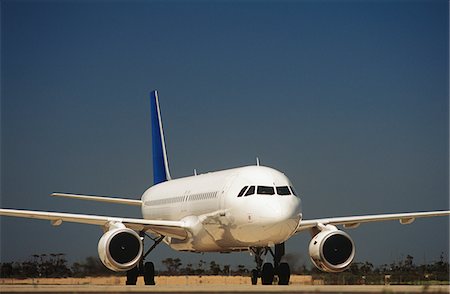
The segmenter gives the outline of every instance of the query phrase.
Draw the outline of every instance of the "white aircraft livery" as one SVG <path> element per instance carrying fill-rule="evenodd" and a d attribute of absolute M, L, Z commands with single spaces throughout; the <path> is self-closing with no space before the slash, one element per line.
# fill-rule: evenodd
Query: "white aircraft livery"
<path fill-rule="evenodd" d="M 56 226 L 61 225 L 64 221 L 101 226 L 104 232 L 98 243 L 98 253 L 101 260 L 106 267 L 114 271 L 127 271 L 127 285 L 135 285 L 138 277 L 142 275 L 146 285 L 154 285 L 154 264 L 143 260 L 162 241 L 175 250 L 193 252 L 224 252 L 247 251 L 254 256 L 256 267 L 251 274 L 251 284 L 257 284 L 259 278 L 264 286 L 272 284 L 276 275 L 279 285 L 289 285 L 290 273 L 289 265 L 281 260 L 285 252 L 285 242 L 298 233 L 308 231 L 313 236 L 309 246 L 309 253 L 312 263 L 322 271 L 339 272 L 346 270 L 353 260 L 355 253 L 355 244 L 348 234 L 337 227 L 356 228 L 362 223 L 397 220 L 402 224 L 411 224 L 416 218 L 442 216 L 450 216 L 450 211 L 437 211 L 325 218 L 304 220 L 302 216 L 301 200 L 292 183 L 283 173 L 272 168 L 260 166 L 258 161 L 255 166 L 248 166 L 175 179 L 170 176 L 157 90 L 150 93 L 152 132 L 152 145 L 154 185 L 145 191 L 140 200 L 59 193 L 52 193 L 53 196 L 137 206 L 141 207 L 143 219 L 106 216 L 9 209 L 0 209 L 0 215 L 7 216 L 49 220 Z M 150 234 L 154 244 L 144 253 L 144 239 Z M 266 255 L 273 258 L 273 262 L 262 263 Z"/>

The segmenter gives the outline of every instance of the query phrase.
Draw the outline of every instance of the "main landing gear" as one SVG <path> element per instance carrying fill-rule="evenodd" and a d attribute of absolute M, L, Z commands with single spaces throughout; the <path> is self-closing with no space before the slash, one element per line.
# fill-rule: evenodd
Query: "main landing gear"
<path fill-rule="evenodd" d="M 290 278 L 290 268 L 288 264 L 289 263 L 281 262 L 281 258 L 285 255 L 285 247 L 284 243 L 275 245 L 274 253 L 270 247 L 264 247 L 250 248 L 255 257 L 256 269 L 251 271 L 251 281 L 252 285 L 256 285 L 260 276 L 262 285 L 272 285 L 276 276 L 278 277 L 278 285 L 288 285 Z M 263 258 L 269 252 L 272 256 L 274 261 L 272 265 L 272 263 L 263 263 Z"/>
<path fill-rule="evenodd" d="M 146 236 L 154 242 L 154 243 L 146 252 L 142 257 L 138 265 L 132 269 L 127 271 L 127 276 L 126 285 L 136 285 L 139 276 L 143 276 L 144 278 L 145 285 L 155 285 L 155 279 L 154 281 L 155 274 L 155 270 L 153 262 L 144 262 L 145 259 L 152 250 L 160 243 L 161 243 L 165 236 L 161 236 L 156 238 L 153 238 L 145 233 L 144 231 L 139 234 L 144 238 Z"/>

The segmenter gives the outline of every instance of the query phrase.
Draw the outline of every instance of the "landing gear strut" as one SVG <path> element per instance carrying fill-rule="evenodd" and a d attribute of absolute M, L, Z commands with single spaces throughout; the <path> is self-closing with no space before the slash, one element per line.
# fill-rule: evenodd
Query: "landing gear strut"
<path fill-rule="evenodd" d="M 146 252 L 142 257 L 138 265 L 134 268 L 128 271 L 127 272 L 127 276 L 126 285 L 136 285 L 139 276 L 143 276 L 144 278 L 145 285 L 155 285 L 155 279 L 154 281 L 155 271 L 154 264 L 151 262 L 144 262 L 145 259 L 151 251 L 153 251 L 159 243 L 161 243 L 165 236 L 161 236 L 156 238 L 153 238 L 144 232 L 140 232 L 140 235 L 144 240 L 146 236 L 154 242 L 154 243 Z"/>
<path fill-rule="evenodd" d="M 275 253 L 270 247 L 264 247 L 250 248 L 250 249 L 255 257 L 256 269 L 252 270 L 251 275 L 251 281 L 252 285 L 256 285 L 259 276 L 261 279 L 261 283 L 264 285 L 269 285 L 273 284 L 275 276 L 278 276 L 278 285 L 288 285 L 290 278 L 290 268 L 288 264 L 289 263 L 281 262 L 281 260 L 285 253 L 285 247 L 284 242 L 280 244 L 276 244 L 274 249 Z M 273 263 L 263 263 L 263 255 L 266 255 L 268 253 L 272 254 L 273 259 Z"/>

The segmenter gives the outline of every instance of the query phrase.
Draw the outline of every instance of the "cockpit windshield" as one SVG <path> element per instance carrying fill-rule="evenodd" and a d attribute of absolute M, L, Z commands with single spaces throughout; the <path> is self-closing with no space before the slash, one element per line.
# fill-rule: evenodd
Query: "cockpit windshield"
<path fill-rule="evenodd" d="M 288 187 L 286 186 L 278 186 L 280 187 L 276 187 L 277 193 L 277 194 L 282 196 L 287 195 L 291 195 L 291 193 Z"/>
<path fill-rule="evenodd" d="M 243 196 L 244 193 L 248 187 L 249 186 L 246 186 L 242 188 L 237 197 L 239 197 Z"/>
<path fill-rule="evenodd" d="M 250 187 L 247 191 L 244 196 L 246 196 L 253 195 L 255 192 L 255 186 L 250 186 Z"/>
<path fill-rule="evenodd" d="M 293 186 L 290 186 L 290 188 L 292 192 L 293 195 L 297 196 L 298 195 L 295 190 Z"/>
<path fill-rule="evenodd" d="M 258 195 L 275 195 L 285 196 L 292 195 L 297 196 L 296 192 L 292 186 L 275 186 L 277 187 L 269 186 L 244 186 L 240 191 L 237 196 L 238 197 L 254 195 L 256 191 L 257 196 Z"/>
<path fill-rule="evenodd" d="M 275 193 L 274 187 L 268 186 L 258 186 L 257 189 L 257 194 L 262 195 L 274 195 Z"/>

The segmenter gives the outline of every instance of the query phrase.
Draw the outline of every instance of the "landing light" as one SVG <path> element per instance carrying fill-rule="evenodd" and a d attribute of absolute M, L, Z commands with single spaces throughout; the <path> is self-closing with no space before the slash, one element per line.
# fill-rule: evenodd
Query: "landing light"
<path fill-rule="evenodd" d="M 60 226 L 63 222 L 63 220 L 61 219 L 57 219 L 55 220 L 51 220 L 51 225 L 54 226 Z"/>
<path fill-rule="evenodd" d="M 403 225 L 408 224 L 409 224 L 413 223 L 415 220 L 415 218 L 403 218 L 398 221 Z"/>

